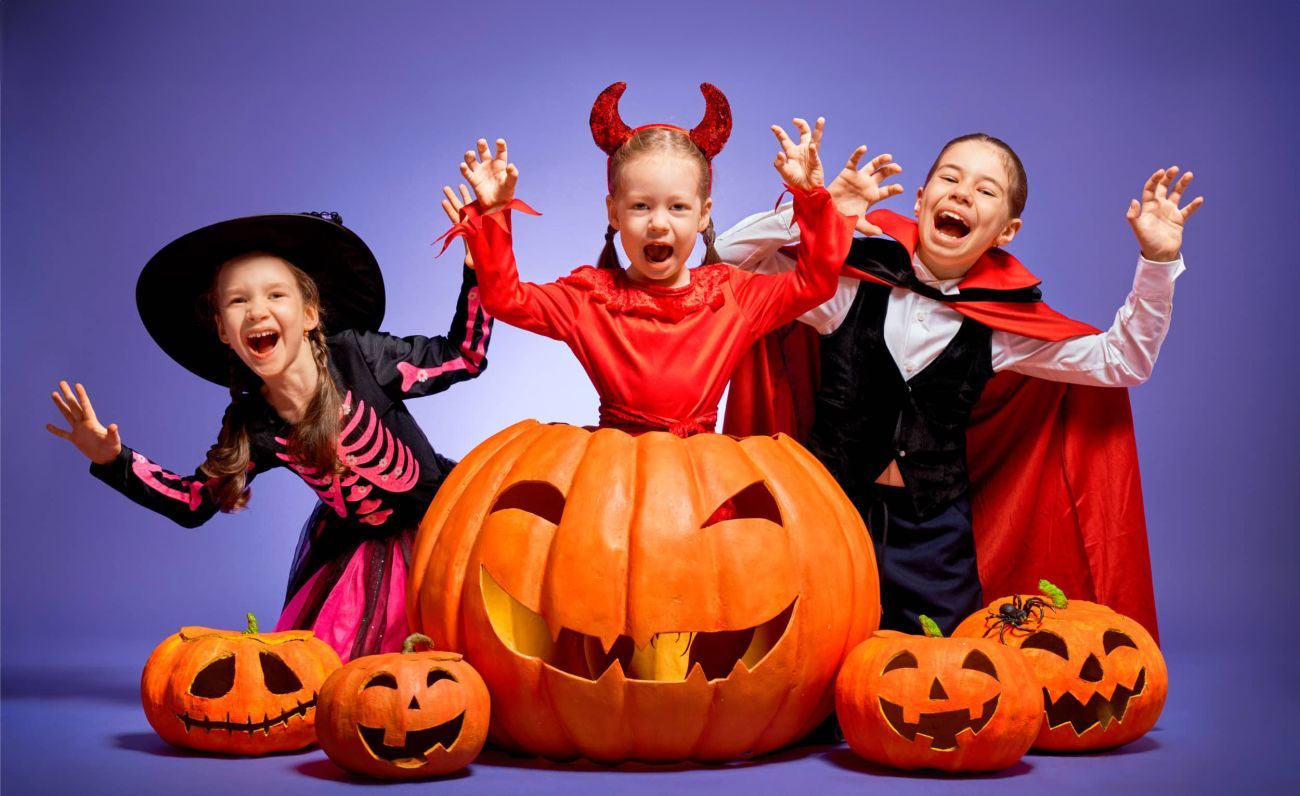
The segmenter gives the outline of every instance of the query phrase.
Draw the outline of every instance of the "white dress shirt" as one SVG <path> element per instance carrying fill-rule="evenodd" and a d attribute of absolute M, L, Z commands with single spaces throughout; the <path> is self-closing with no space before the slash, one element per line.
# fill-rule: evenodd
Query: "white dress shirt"
<path fill-rule="evenodd" d="M 993 371 L 1010 370 L 1049 380 L 1103 386 L 1135 386 L 1149 378 L 1170 322 L 1175 279 L 1185 270 L 1182 259 L 1157 263 L 1139 257 L 1132 289 L 1108 331 L 1057 342 L 1046 342 L 995 329 L 991 337 Z M 957 334 L 964 318 L 954 307 L 903 288 L 891 289 L 884 327 L 884 341 L 903 378 L 908 381 L 935 360 Z M 790 204 L 773 211 L 752 215 L 718 237 L 714 246 L 723 261 L 760 274 L 793 270 L 794 261 L 778 252 L 781 247 L 800 241 Z M 836 294 L 827 302 L 799 318 L 825 336 L 839 328 L 852 305 L 861 281 L 841 276 Z M 959 294 L 958 279 L 938 280 L 915 255 L 912 262 L 917 278 L 947 295 Z"/>

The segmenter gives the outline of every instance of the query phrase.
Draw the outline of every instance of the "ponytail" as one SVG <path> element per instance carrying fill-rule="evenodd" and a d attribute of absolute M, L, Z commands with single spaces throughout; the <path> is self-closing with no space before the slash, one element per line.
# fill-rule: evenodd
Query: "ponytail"
<path fill-rule="evenodd" d="M 716 233 L 712 219 L 711 217 L 708 224 L 702 235 L 706 248 L 704 258 L 702 264 L 707 265 L 721 263 L 722 261 L 715 248 Z"/>
<path fill-rule="evenodd" d="M 597 263 L 598 267 L 604 269 L 621 269 L 621 264 L 618 257 L 614 241 L 616 231 L 612 225 L 609 225 L 605 234 L 605 242 Z"/>

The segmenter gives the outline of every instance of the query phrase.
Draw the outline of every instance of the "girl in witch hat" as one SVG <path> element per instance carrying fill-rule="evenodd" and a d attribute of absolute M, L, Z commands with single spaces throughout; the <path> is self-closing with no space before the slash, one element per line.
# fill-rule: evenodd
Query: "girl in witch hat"
<path fill-rule="evenodd" d="M 492 320 L 480 303 L 474 271 L 466 267 L 456 312 L 446 337 L 397 337 L 376 331 L 384 313 L 384 289 L 379 266 L 366 244 L 333 213 L 255 216 L 225 221 L 188 233 L 165 247 L 146 264 L 137 286 L 137 305 L 146 329 L 167 354 L 195 374 L 229 388 L 231 396 L 216 443 L 193 476 L 173 474 L 122 444 L 116 424 L 101 425 L 84 387 L 61 382 L 51 397 L 70 428 L 47 425 L 48 431 L 73 443 L 91 462 L 91 473 L 133 500 L 189 528 L 203 524 L 218 511 L 236 511 L 248 501 L 250 481 L 269 469 L 289 466 L 321 499 L 303 530 L 291 571 L 285 605 L 275 630 L 312 629 L 344 658 L 397 650 L 408 632 L 405 615 L 405 573 L 415 526 L 454 463 L 436 453 L 403 404 L 403 399 L 437 393 L 484 370 Z"/>
<path fill-rule="evenodd" d="M 467 152 L 460 170 L 478 197 L 464 206 L 448 187 L 443 208 L 460 220 L 444 237 L 464 236 L 479 272 L 484 306 L 507 323 L 565 342 L 580 360 L 600 395 L 600 425 L 632 431 L 665 430 L 682 436 L 714 430 L 718 403 L 735 362 L 755 340 L 828 299 L 835 291 L 839 269 L 850 243 L 854 220 L 837 212 L 823 184 L 819 149 L 823 120 L 813 128 L 796 118 L 800 139 L 796 145 L 779 126 L 772 128 L 781 146 L 775 165 L 794 196 L 795 214 L 805 237 L 797 269 L 780 275 L 756 275 L 721 263 L 712 249 L 711 162 L 729 136 L 732 116 L 724 95 L 709 83 L 701 86 L 708 107 L 703 121 L 690 131 L 659 123 L 631 129 L 618 116 L 618 101 L 626 86 L 617 82 L 600 94 L 591 113 L 591 130 L 598 146 L 609 156 L 607 171 L 609 228 L 598 267 L 584 266 L 552 283 L 539 285 L 519 282 L 511 236 L 511 210 L 537 214 L 513 195 L 519 171 L 508 161 L 505 140 L 497 140 L 494 156 L 484 139 L 477 142 L 477 152 Z M 703 234 L 706 248 L 703 266 L 687 268 L 697 235 Z M 616 233 L 630 262 L 623 269 L 614 247 Z"/>

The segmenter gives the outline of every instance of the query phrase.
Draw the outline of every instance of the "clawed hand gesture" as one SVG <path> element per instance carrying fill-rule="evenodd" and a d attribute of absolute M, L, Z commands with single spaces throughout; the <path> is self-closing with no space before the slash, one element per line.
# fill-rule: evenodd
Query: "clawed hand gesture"
<path fill-rule="evenodd" d="M 465 184 L 458 185 L 459 195 L 449 186 L 443 186 L 443 193 L 445 198 L 441 201 L 441 206 L 453 225 L 460 223 L 460 210 L 471 201 L 468 189 Z M 464 261 L 466 267 L 474 269 L 473 260 L 466 245 Z"/>
<path fill-rule="evenodd" d="M 1180 209 L 1179 203 L 1193 176 L 1189 170 L 1177 182 L 1173 182 L 1179 171 L 1177 165 L 1154 172 L 1144 185 L 1141 201 L 1132 200 L 1126 216 L 1138 240 L 1142 256 L 1147 260 L 1165 262 L 1177 259 L 1180 255 L 1183 229 L 1187 219 L 1200 208 L 1204 200 L 1200 195 Z"/>
<path fill-rule="evenodd" d="M 865 144 L 854 150 L 843 169 L 827 188 L 841 213 L 857 216 L 856 230 L 866 235 L 878 235 L 883 234 L 880 228 L 866 221 L 865 214 L 875 203 L 903 192 L 903 186 L 896 183 L 884 185 L 885 180 L 902 172 L 902 167 L 893 162 L 891 154 L 880 154 L 859 170 L 858 164 L 868 150 Z"/>
<path fill-rule="evenodd" d="M 51 393 L 53 402 L 70 426 L 68 431 L 52 424 L 46 424 L 46 429 L 51 433 L 74 444 L 82 454 L 96 464 L 110 464 L 119 454 L 122 448 L 117 424 L 111 424 L 106 428 L 99 422 L 84 387 L 80 384 L 75 384 L 75 396 L 67 381 L 59 381 L 59 390 Z"/>
<path fill-rule="evenodd" d="M 782 151 L 777 154 L 774 165 L 787 185 L 807 191 L 824 186 L 824 175 L 818 151 L 825 124 L 824 118 L 818 118 L 813 129 L 804 119 L 796 118 L 792 122 L 801 135 L 798 144 L 794 143 L 780 125 L 772 125 L 771 129 L 779 142 Z"/>
<path fill-rule="evenodd" d="M 504 208 L 513 198 L 519 170 L 513 164 L 508 162 L 506 142 L 503 138 L 495 141 L 496 154 L 492 157 L 486 139 L 478 139 L 476 151 L 467 151 L 459 168 L 466 180 L 473 189 L 484 213 L 490 212 Z"/>

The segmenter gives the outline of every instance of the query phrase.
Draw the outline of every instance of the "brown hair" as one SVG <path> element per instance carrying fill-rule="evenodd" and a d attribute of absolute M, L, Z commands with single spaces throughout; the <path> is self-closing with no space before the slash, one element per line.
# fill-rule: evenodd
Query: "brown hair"
<path fill-rule="evenodd" d="M 318 374 L 316 392 L 300 420 L 293 424 L 287 447 L 289 455 L 318 474 L 338 472 L 337 441 L 342 400 L 329 369 L 329 355 L 324 328 L 324 316 L 317 284 L 308 274 L 287 261 L 282 260 L 292 274 L 301 293 L 304 307 L 314 307 L 318 315 L 318 325 L 306 333 Z M 232 402 L 223 419 L 217 442 L 210 448 L 201 469 L 211 477 L 206 487 L 223 512 L 234 512 L 246 506 L 251 493 L 247 486 L 247 472 L 250 460 L 250 446 L 247 426 L 261 382 L 232 352 L 230 390 Z M 205 297 L 208 320 L 215 318 L 217 307 L 217 281 L 222 269 L 231 264 L 262 253 L 255 252 L 233 258 L 219 268 Z"/>
<path fill-rule="evenodd" d="M 671 154 L 690 159 L 697 165 L 699 172 L 698 190 L 701 200 L 708 199 L 711 191 L 711 170 L 709 162 L 703 153 L 683 131 L 666 127 L 648 127 L 635 132 L 610 158 L 609 175 L 611 192 L 616 195 L 620 188 L 620 179 L 623 167 L 638 156 L 658 153 Z M 616 230 L 608 225 L 605 237 L 605 243 L 597 263 L 600 268 L 621 268 L 614 242 Z M 711 217 L 709 223 L 702 234 L 706 247 L 703 264 L 718 264 L 721 260 L 714 247 L 716 235 Z"/>
<path fill-rule="evenodd" d="M 991 145 L 1000 150 L 1010 181 L 1008 188 L 1008 199 L 1012 219 L 1021 217 L 1027 201 L 1028 190 L 1026 170 L 1016 152 L 1005 141 L 985 133 L 979 132 L 960 136 L 951 140 L 945 144 L 927 173 L 924 183 L 928 184 L 944 155 L 952 146 L 969 141 L 977 141 Z"/>

